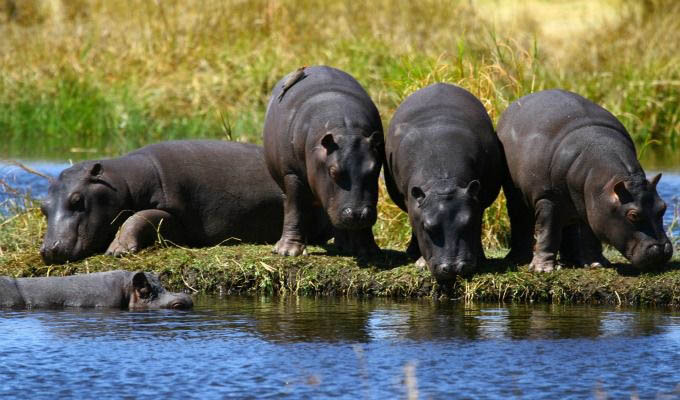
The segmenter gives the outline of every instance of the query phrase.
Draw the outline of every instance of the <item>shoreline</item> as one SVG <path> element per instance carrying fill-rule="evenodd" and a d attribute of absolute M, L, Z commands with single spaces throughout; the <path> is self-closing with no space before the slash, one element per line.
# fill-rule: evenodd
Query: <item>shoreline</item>
<path fill-rule="evenodd" d="M 67 275 L 119 269 L 152 271 L 158 274 L 167 290 L 214 295 L 250 294 L 318 296 L 342 296 L 408 298 L 424 298 L 470 302 L 495 302 L 573 304 L 605 304 L 627 306 L 661 306 L 680 307 L 680 258 L 677 251 L 671 262 L 659 270 L 641 273 L 635 270 L 615 251 L 609 250 L 604 253 L 613 263 L 612 267 L 592 269 L 566 267 L 556 272 L 542 274 L 529 272 L 526 265 L 517 267 L 503 261 L 502 257 L 508 250 L 486 250 L 489 260 L 478 268 L 478 272 L 468 277 L 459 277 L 451 284 L 439 285 L 428 272 L 417 268 L 404 252 L 387 249 L 378 257 L 367 260 L 333 254 L 333 245 L 308 248 L 310 256 L 282 257 L 270 253 L 271 245 L 253 245 L 243 244 L 218 246 L 198 249 L 158 246 L 121 258 L 99 255 L 74 263 L 48 266 L 44 265 L 36 249 L 10 253 L 6 251 L 0 257 L 0 275 L 19 277 Z"/>

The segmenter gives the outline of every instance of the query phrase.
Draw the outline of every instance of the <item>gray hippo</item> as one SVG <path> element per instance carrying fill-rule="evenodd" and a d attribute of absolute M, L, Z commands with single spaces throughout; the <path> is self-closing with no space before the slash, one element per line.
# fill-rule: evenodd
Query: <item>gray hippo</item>
<path fill-rule="evenodd" d="M 421 255 L 435 278 L 439 281 L 452 279 L 459 273 L 473 270 L 484 257 L 481 241 L 482 213 L 498 197 L 505 170 L 501 146 L 494 132 L 492 123 L 484 107 L 476 97 L 462 88 L 448 84 L 437 83 L 413 93 L 397 109 L 390 124 L 385 147 L 386 157 L 385 180 L 389 195 L 400 208 L 408 213 L 412 229 L 412 239 L 407 252 L 414 256 Z"/>
<path fill-rule="evenodd" d="M 283 194 L 266 170 L 262 148 L 256 145 L 222 141 L 171 141 L 149 145 L 119 158 L 79 163 L 65 170 L 49 186 L 48 195 L 41 208 L 48 221 L 41 254 L 47 264 L 78 260 L 101 252 L 117 256 L 127 252 L 134 252 L 153 244 L 159 235 L 175 243 L 198 247 L 218 244 L 229 239 L 257 243 L 274 243 L 281 233 L 283 217 Z M 321 232 L 323 226 L 316 224 L 317 232 Z M 328 224 L 329 234 L 321 238 L 327 240 L 331 232 Z"/>
<path fill-rule="evenodd" d="M 275 85 L 267 110 L 263 133 L 266 163 L 271 175 L 285 194 L 283 232 L 274 249 L 277 254 L 295 256 L 303 253 L 310 236 L 305 222 L 316 208 L 323 209 L 333 226 L 336 246 L 342 251 L 360 255 L 369 255 L 379 252 L 371 228 L 377 219 L 378 179 L 384 155 L 382 125 L 377 109 L 366 92 L 356 80 L 345 72 L 326 66 L 317 66 L 296 70 Z"/>
<path fill-rule="evenodd" d="M 560 252 L 563 263 L 598 266 L 609 263 L 602 255 L 601 241 L 614 245 L 636 268 L 667 262 L 672 255 L 672 246 L 663 230 L 662 219 L 666 206 L 655 190 L 661 174 L 648 181 L 636 155 L 634 144 L 625 128 L 610 112 L 577 94 L 561 90 L 547 90 L 523 97 L 511 104 L 501 117 L 498 127 L 499 138 L 503 144 L 511 179 L 505 190 L 511 224 L 512 244 L 508 258 L 521 262 L 531 261 L 531 269 L 537 271 L 552 271 L 556 266 L 556 254 Z M 536 243 L 531 260 L 534 231 L 536 235 Z"/>
<path fill-rule="evenodd" d="M 177 293 L 167 292 L 162 286 L 158 278 L 150 273 L 118 270 L 113 271 L 58 277 L 16 278 L 0 277 L 0 307 L 27 308 L 91 307 L 128 309 L 132 310 L 168 308 L 177 309 L 188 309 L 194 307 L 191 297 L 183 293 Z"/>

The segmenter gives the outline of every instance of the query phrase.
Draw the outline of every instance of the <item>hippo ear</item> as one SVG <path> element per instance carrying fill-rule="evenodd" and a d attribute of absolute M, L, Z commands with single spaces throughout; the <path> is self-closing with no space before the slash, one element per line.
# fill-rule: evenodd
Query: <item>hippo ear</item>
<path fill-rule="evenodd" d="M 617 181 L 613 186 L 613 191 L 612 196 L 615 201 L 621 203 L 619 204 L 624 204 L 633 201 L 633 197 L 628 190 L 625 185 L 625 181 Z"/>
<path fill-rule="evenodd" d="M 144 272 L 136 272 L 132 278 L 132 282 L 133 288 L 139 297 L 144 299 L 150 297 L 152 293 L 152 289 L 150 285 Z"/>
<path fill-rule="evenodd" d="M 420 187 L 414 186 L 411 190 L 411 196 L 418 202 L 419 206 L 421 205 L 424 200 L 426 195 L 425 194 Z"/>
<path fill-rule="evenodd" d="M 101 175 L 103 171 L 103 167 L 101 163 L 97 162 L 95 163 L 94 163 L 90 169 L 90 175 L 94 177 L 97 177 Z"/>
<path fill-rule="evenodd" d="M 656 189 L 656 187 L 661 178 L 662 174 L 660 173 L 659 172 L 650 182 L 650 183 L 653 189 Z"/>
<path fill-rule="evenodd" d="M 332 154 L 331 153 L 339 148 L 339 147 L 335 141 L 333 135 L 329 133 L 325 135 L 324 136 L 321 141 L 322 146 L 326 149 L 327 153 L 328 154 Z"/>
<path fill-rule="evenodd" d="M 467 194 L 475 198 L 477 198 L 478 195 L 481 187 L 479 180 L 473 180 L 471 181 L 470 181 L 466 189 Z"/>

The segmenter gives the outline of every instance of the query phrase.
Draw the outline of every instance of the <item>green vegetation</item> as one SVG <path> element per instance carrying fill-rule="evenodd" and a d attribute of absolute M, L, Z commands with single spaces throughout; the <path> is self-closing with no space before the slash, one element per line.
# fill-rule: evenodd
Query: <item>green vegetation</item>
<path fill-rule="evenodd" d="M 647 166 L 654 168 L 680 164 L 677 148 L 680 131 L 680 3 L 672 0 L 623 1 L 615 0 L 554 2 L 540 0 L 518 2 L 424 0 L 419 2 L 380 0 L 366 3 L 311 0 L 288 2 L 272 0 L 186 2 L 181 0 L 112 2 L 104 0 L 7 0 L 0 5 L 0 158 L 80 159 L 118 155 L 151 142 L 182 138 L 222 138 L 259 143 L 265 109 L 273 84 L 285 74 L 302 65 L 329 64 L 347 71 L 357 78 L 378 105 L 386 128 L 397 105 L 411 92 L 437 81 L 456 83 L 478 96 L 494 120 L 514 99 L 537 90 L 559 87 L 577 92 L 612 110 L 630 131 Z M 250 291 L 407 296 L 431 295 L 480 300 L 598 301 L 643 304 L 678 304 L 679 273 L 674 271 L 630 276 L 619 268 L 594 271 L 569 269 L 548 275 L 535 275 L 493 260 L 479 274 L 443 290 L 434 283 L 427 272 L 418 271 L 401 253 L 388 252 L 386 258 L 358 264 L 351 258 L 318 255 L 294 259 L 270 257 L 268 247 L 239 245 L 197 250 L 160 247 L 118 261 L 104 256 L 60 267 L 44 267 L 37 254 L 45 223 L 35 209 L 0 220 L 0 274 L 18 276 L 59 274 L 115 268 L 148 269 L 165 273 L 170 286 L 209 292 Z M 381 248 L 404 250 L 411 235 L 406 215 L 390 202 L 382 185 L 378 222 L 374 230 Z M 507 245 L 508 225 L 503 196 L 484 214 L 484 244 L 498 258 Z"/>
<path fill-rule="evenodd" d="M 667 269 L 642 273 L 631 268 L 619 254 L 610 250 L 606 255 L 617 264 L 615 268 L 589 269 L 565 269 L 549 274 L 530 273 L 525 266 L 516 267 L 502 262 L 503 250 L 487 250 L 488 260 L 473 277 L 459 277 L 455 283 L 442 287 L 435 282 L 427 271 L 419 270 L 402 251 L 386 250 L 376 259 L 364 260 L 335 255 L 333 246 L 309 248 L 310 256 L 284 257 L 270 254 L 270 245 L 231 244 L 202 249 L 191 249 L 162 245 L 119 259 L 102 255 L 60 266 L 47 266 L 42 263 L 37 249 L 46 223 L 35 208 L 6 220 L 0 224 L 0 274 L 18 277 L 33 276 L 56 276 L 119 269 L 156 271 L 170 289 L 218 294 L 253 293 L 291 293 L 299 295 L 340 295 L 449 298 L 467 301 L 532 302 L 577 302 L 643 305 L 665 305 L 680 306 L 680 258 L 677 254 Z"/>

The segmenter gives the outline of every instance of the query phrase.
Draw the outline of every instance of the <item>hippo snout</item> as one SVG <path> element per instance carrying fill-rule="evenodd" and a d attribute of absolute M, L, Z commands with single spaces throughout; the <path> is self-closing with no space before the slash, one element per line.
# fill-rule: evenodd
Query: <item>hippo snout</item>
<path fill-rule="evenodd" d="M 446 261 L 435 263 L 432 266 L 431 271 L 438 282 L 454 280 L 457 275 L 464 274 L 475 269 L 475 263 L 471 261 L 463 260 L 457 261 Z"/>
<path fill-rule="evenodd" d="M 646 246 L 643 251 L 633 255 L 631 259 L 632 264 L 640 268 L 658 266 L 662 265 L 669 261 L 673 254 L 673 247 L 669 240 L 665 240 L 667 241 L 652 243 Z"/>
<path fill-rule="evenodd" d="M 41 246 L 40 250 L 41 256 L 43 260 L 46 264 L 61 264 L 65 263 L 68 259 L 67 255 L 62 251 L 60 247 L 61 241 L 57 240 L 50 243 L 44 242 Z"/>
<path fill-rule="evenodd" d="M 348 228 L 353 228 L 358 229 L 372 226 L 375 222 L 377 218 L 376 208 L 373 206 L 365 206 L 361 207 L 346 207 L 341 210 L 341 226 Z"/>

